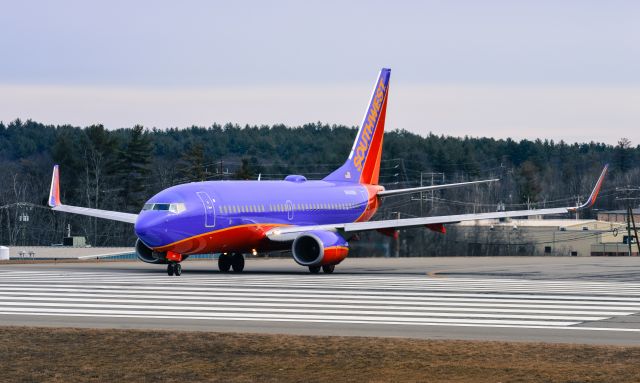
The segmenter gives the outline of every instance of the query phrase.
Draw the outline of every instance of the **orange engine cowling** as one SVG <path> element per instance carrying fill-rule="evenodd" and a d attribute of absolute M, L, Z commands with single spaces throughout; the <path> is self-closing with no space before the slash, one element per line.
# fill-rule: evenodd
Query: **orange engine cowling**
<path fill-rule="evenodd" d="M 298 236 L 294 241 L 292 247 L 293 258 L 299 265 L 305 266 L 336 265 L 348 256 L 348 242 L 341 236 L 335 232 L 327 231 L 309 231 Z"/>

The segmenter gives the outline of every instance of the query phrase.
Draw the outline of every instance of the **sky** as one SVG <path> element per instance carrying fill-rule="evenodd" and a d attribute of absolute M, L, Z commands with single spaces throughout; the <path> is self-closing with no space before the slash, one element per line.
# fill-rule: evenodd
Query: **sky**
<path fill-rule="evenodd" d="M 100 123 L 111 129 L 141 124 L 156 128 L 202 126 L 218 123 L 297 125 L 319 121 L 331 124 L 359 125 L 380 67 L 392 67 L 386 129 L 404 129 L 424 135 L 431 133 L 457 136 L 530 138 L 614 143 L 627 136 L 636 146 L 640 141 L 640 1 L 494 1 L 189 1 L 16 1 L 0 0 L 0 121 L 29 118 L 43 123 L 85 125 Z"/>

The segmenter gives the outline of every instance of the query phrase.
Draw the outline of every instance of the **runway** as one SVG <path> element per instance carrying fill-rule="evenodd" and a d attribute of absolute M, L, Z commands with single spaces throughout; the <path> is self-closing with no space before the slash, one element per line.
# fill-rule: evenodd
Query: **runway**
<path fill-rule="evenodd" d="M 224 274 L 213 271 L 199 273 L 195 263 L 185 265 L 186 272 L 180 277 L 167 277 L 161 269 L 109 263 L 83 267 L 62 264 L 36 267 L 13 265 L 0 267 L 0 324 L 128 328 L 157 328 L 222 331 L 332 335 L 392 336 L 439 339 L 480 339 L 640 345 L 640 283 L 623 281 L 546 280 L 478 277 L 439 278 L 428 274 L 380 273 L 317 275 L 270 272 L 239 274 Z"/>

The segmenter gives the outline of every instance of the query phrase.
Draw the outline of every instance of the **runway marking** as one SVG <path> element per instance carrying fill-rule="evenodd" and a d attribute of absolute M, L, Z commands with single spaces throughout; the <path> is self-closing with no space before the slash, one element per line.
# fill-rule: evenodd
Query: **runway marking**
<path fill-rule="evenodd" d="M 590 331 L 604 331 L 623 332 L 640 333 L 640 329 L 631 328 L 587 327 L 555 326 L 554 327 L 533 325 L 515 325 L 493 324 L 485 324 L 480 326 L 476 324 L 453 323 L 403 322 L 382 321 L 346 320 L 306 319 L 296 319 L 272 318 L 265 320 L 261 318 L 253 318 L 238 317 L 234 318 L 227 318 L 224 320 L 239 321 L 260 321 L 283 322 L 324 323 L 353 324 L 375 324 L 398 325 L 440 326 L 445 327 L 478 327 L 501 328 L 539 329 L 550 330 L 567 330 Z M 105 315 L 97 314 L 45 313 L 22 313 L 18 315 L 37 316 L 49 316 L 82 317 L 124 318 L 161 319 L 175 319 L 175 316 L 147 315 L 134 315 L 112 314 Z M 195 317 L 179 317 L 182 319 L 209 319 L 211 318 L 193 316 Z M 0 311 L 0 315 L 5 314 L 16 314 L 12 312 L 6 312 Z"/>
<path fill-rule="evenodd" d="M 551 282 L 547 281 L 528 281 L 489 279 L 485 280 L 451 279 L 411 279 L 400 277 L 391 277 L 386 280 L 361 278 L 354 276 L 345 276 L 354 280 L 336 279 L 331 279 L 320 276 L 314 280 L 305 280 L 286 278 L 261 278 L 253 279 L 249 277 L 238 278 L 222 277 L 217 276 L 213 278 L 209 277 L 190 278 L 190 283 L 197 282 L 202 286 L 227 286 L 231 280 L 236 287 L 279 287 L 286 283 L 289 287 L 310 288 L 322 288 L 329 283 L 336 290 L 350 289 L 364 286 L 368 289 L 415 291 L 428 290 L 451 290 L 455 285 L 455 290 L 462 291 L 487 291 L 514 292 L 528 292 L 533 289 L 539 292 L 552 293 L 575 293 L 579 294 L 590 293 L 601 295 L 619 295 L 638 296 L 640 301 L 640 284 L 614 283 L 601 282 L 596 284 L 574 281 Z M 138 283 L 143 282 L 172 286 L 185 284 L 180 278 L 150 277 L 146 274 L 129 274 L 124 277 L 118 277 L 99 275 L 78 276 L 72 273 L 68 275 L 52 275 L 43 282 L 40 276 L 27 277 L 25 276 L 1 277 L 8 282 L 13 281 L 30 282 L 35 284 L 61 281 L 68 282 L 79 282 L 92 281 L 98 278 L 106 285 Z M 334 286 L 332 282 L 340 282 Z"/>
<path fill-rule="evenodd" d="M 247 305 L 246 303 L 230 302 L 213 303 L 214 307 L 202 307 L 203 303 L 212 303 L 212 302 L 192 302 L 189 306 L 184 303 L 173 305 L 161 305 L 154 301 L 126 300 L 99 300 L 103 303 L 80 303 L 76 300 L 58 300 L 58 302 L 41 302 L 37 303 L 38 308 L 47 307 L 99 308 L 110 309 L 148 309 L 148 303 L 153 303 L 153 308 L 166 310 L 170 312 L 178 310 L 185 312 L 191 310 L 206 312 L 210 311 L 223 312 L 229 311 L 236 312 L 272 312 L 295 313 L 307 313 L 309 308 L 315 308 L 314 312 L 326 314 L 375 315 L 381 315 L 383 309 L 385 314 L 389 314 L 409 316 L 434 317 L 500 318 L 513 319 L 530 319 L 588 321 L 595 321 L 607 319 L 612 316 L 622 316 L 634 314 L 631 312 L 598 312 L 598 316 L 588 316 L 595 314 L 594 312 L 574 311 L 504 310 L 498 309 L 458 308 L 413 308 L 409 310 L 405 307 L 354 305 L 320 305 L 298 304 L 268 304 L 251 302 L 251 307 L 238 307 Z M 17 306 L 33 306 L 34 303 L 7 301 L 0 302 L 0 309 Z M 538 314 L 562 313 L 564 315 L 524 315 L 521 313 Z M 439 312 L 444 310 L 448 311 L 443 313 Z"/>
<path fill-rule="evenodd" d="M 236 275 L 230 274 L 184 275 L 179 278 L 146 273 L 27 271 L 0 270 L 0 323 L 3 316 L 51 316 L 223 321 L 245 321 L 335 323 L 377 325 L 390 324 L 420 326 L 460 326 L 559 329 L 574 329 L 600 331 L 640 332 L 640 328 L 604 327 L 584 325 L 612 318 L 621 318 L 640 313 L 640 284 L 634 283 L 455 278 L 434 280 L 426 277 L 334 275 L 328 276 Z"/>
<path fill-rule="evenodd" d="M 534 294 L 505 294 L 473 293 L 426 292 L 404 291 L 372 291 L 376 289 L 368 289 L 371 291 L 363 291 L 353 290 L 341 291 L 337 289 L 332 293 L 326 293 L 327 286 L 318 285 L 317 288 L 326 290 L 322 292 L 322 297 L 334 297 L 353 296 L 365 298 L 370 297 L 401 299 L 420 299 L 424 297 L 477 297 L 498 298 L 502 301 L 506 298 L 514 298 L 518 301 L 525 299 L 538 299 L 542 302 L 550 300 L 575 301 L 584 304 L 640 304 L 640 298 L 635 297 L 582 295 Z M 51 287 L 47 285 L 44 289 L 32 287 L 22 287 L 16 288 L 14 284 L 4 284 L 0 282 L 0 290 L 8 291 L 12 290 L 25 291 L 33 290 L 48 291 L 54 289 L 70 291 L 120 291 L 124 288 L 130 287 L 131 283 L 121 286 L 110 285 L 106 286 L 100 286 L 94 285 L 88 289 L 86 284 L 56 284 Z M 216 294 L 222 292 L 233 292 L 261 294 L 266 289 L 251 287 L 237 286 L 228 288 L 222 287 L 215 287 Z M 287 294 L 289 296 L 300 296 L 317 297 L 318 293 L 292 293 L 290 289 L 280 289 L 268 288 L 269 293 Z M 213 290 L 208 287 L 196 287 L 188 286 L 189 294 L 208 292 Z M 153 287 L 141 285 L 135 285 L 136 290 L 140 292 L 147 291 L 157 291 L 159 287 Z M 180 291 L 171 290 L 169 294 L 182 294 Z M 184 287 L 180 287 L 182 291 L 186 291 Z M 26 286 L 33 286 L 31 283 Z"/>
<path fill-rule="evenodd" d="M 295 302 L 296 306 L 311 307 L 318 306 L 322 307 L 339 306 L 350 304 L 364 303 L 362 300 L 350 299 L 319 299 L 312 296 L 306 297 L 287 297 L 279 294 L 271 296 L 264 294 L 248 298 L 242 295 L 232 294 L 216 294 L 215 298 L 197 293 L 193 295 L 171 295 L 156 296 L 140 294 L 62 293 L 42 293 L 24 292 L 14 293 L 0 292 L 0 297 L 8 301 L 12 300 L 29 301 L 77 301 L 126 302 L 140 302 L 147 303 L 164 302 L 170 299 L 177 299 L 184 300 L 183 304 L 201 304 L 232 305 L 247 304 L 242 302 L 251 301 L 254 305 L 275 306 L 289 306 L 288 302 Z M 368 299 L 364 302 L 371 306 L 382 305 L 378 308 L 391 308 L 407 306 L 419 308 L 424 305 L 432 310 L 437 310 L 441 309 L 434 306 L 434 302 L 448 310 L 463 310 L 467 307 L 485 306 L 487 301 L 496 307 L 495 311 L 506 312 L 528 312 L 533 310 L 504 310 L 503 308 L 563 309 L 563 312 L 569 312 L 573 314 L 585 314 L 594 313 L 604 310 L 618 310 L 618 312 L 607 311 L 605 315 L 631 315 L 640 310 L 640 305 L 622 306 L 596 306 L 568 304 L 562 301 L 545 301 L 553 304 L 522 304 L 504 303 L 499 300 L 468 299 L 464 301 L 456 300 L 452 301 L 436 299 L 434 300 L 404 301 Z M 473 311 L 495 310 L 489 309 L 477 308 Z M 132 299 L 108 299 L 110 298 L 134 298 Z M 545 310 L 534 310 L 539 313 L 545 312 Z M 585 311 L 566 311 L 568 310 L 587 310 Z M 556 310 L 547 310 L 552 313 Z"/>

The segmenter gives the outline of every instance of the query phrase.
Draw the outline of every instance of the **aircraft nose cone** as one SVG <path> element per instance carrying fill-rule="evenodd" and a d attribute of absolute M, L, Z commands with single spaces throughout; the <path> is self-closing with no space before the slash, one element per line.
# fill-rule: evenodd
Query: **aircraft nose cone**
<path fill-rule="evenodd" d="M 165 228 L 163 224 L 164 220 L 164 215 L 152 214 L 141 214 L 135 224 L 134 229 L 136 234 L 147 246 L 154 247 L 162 246 L 165 232 Z"/>

